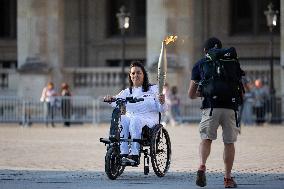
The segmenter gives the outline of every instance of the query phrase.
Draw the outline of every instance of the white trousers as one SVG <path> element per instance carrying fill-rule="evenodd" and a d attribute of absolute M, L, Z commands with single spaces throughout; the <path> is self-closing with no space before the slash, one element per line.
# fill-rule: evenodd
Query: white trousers
<path fill-rule="evenodd" d="M 149 116 L 132 116 L 122 115 L 121 118 L 121 122 L 122 130 L 120 134 L 120 137 L 124 139 L 128 139 L 130 133 L 132 139 L 141 139 L 142 131 L 143 127 L 147 125 L 150 129 L 151 128 L 156 124 L 158 124 L 158 115 L 157 117 Z M 138 142 L 132 142 L 131 146 L 130 155 L 139 155 L 139 152 L 140 146 Z M 120 148 L 121 154 L 129 154 L 129 151 L 128 142 L 121 142 Z"/>

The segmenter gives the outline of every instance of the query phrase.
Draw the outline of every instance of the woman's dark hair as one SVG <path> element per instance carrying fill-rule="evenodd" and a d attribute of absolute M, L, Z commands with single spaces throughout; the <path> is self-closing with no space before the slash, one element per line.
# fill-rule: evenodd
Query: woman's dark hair
<path fill-rule="evenodd" d="M 146 71 L 144 65 L 140 62 L 142 61 L 134 60 L 136 61 L 132 61 L 130 65 L 130 69 L 129 69 L 130 71 L 132 67 L 140 67 L 144 75 L 144 78 L 142 86 L 142 91 L 145 92 L 149 90 L 150 85 L 147 72 Z M 131 94 L 132 92 L 133 83 L 130 76 L 130 72 L 128 75 L 129 83 L 130 87 L 129 88 Z"/>

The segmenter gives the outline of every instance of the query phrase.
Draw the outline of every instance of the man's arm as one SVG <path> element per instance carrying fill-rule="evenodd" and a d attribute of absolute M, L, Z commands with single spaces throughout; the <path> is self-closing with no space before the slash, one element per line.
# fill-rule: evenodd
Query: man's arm
<path fill-rule="evenodd" d="M 194 99 L 198 97 L 200 97 L 200 93 L 197 91 L 198 87 L 198 82 L 197 82 L 193 80 L 191 80 L 189 86 L 188 95 L 190 99 Z"/>
<path fill-rule="evenodd" d="M 200 97 L 200 92 L 198 90 L 198 86 L 199 82 L 201 79 L 200 69 L 200 65 L 202 62 L 202 60 L 199 61 L 193 66 L 192 71 L 191 78 L 188 91 L 188 95 L 190 99 L 194 99 L 198 97 Z"/>

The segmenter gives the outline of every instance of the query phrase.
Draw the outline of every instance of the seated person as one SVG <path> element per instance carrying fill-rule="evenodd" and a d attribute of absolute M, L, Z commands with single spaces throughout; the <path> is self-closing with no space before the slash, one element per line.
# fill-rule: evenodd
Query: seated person
<path fill-rule="evenodd" d="M 119 136 L 124 139 L 128 139 L 130 133 L 132 139 L 141 139 L 142 132 L 142 128 L 146 125 L 150 128 L 159 123 L 159 112 L 164 112 L 166 109 L 165 98 L 164 94 L 158 95 L 158 89 L 157 85 L 151 85 L 149 82 L 147 73 L 143 65 L 138 61 L 133 61 L 130 66 L 130 71 L 128 76 L 129 80 L 129 87 L 121 91 L 118 95 L 114 96 L 105 96 L 104 99 L 105 101 L 109 101 L 113 98 L 124 98 L 129 97 L 138 98 L 142 98 L 145 100 L 135 103 L 126 103 L 126 111 L 125 115 L 121 115 L 121 122 L 122 130 Z M 132 162 L 139 163 L 139 151 L 140 147 L 138 142 L 132 142 L 130 152 L 129 154 L 128 142 L 121 142 L 120 148 L 121 156 Z M 111 105 L 115 106 L 115 102 Z"/>

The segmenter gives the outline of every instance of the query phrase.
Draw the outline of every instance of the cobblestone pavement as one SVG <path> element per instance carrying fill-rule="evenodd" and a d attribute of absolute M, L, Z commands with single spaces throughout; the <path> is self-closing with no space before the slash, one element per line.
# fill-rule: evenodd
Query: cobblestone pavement
<path fill-rule="evenodd" d="M 104 172 L 104 164 L 105 146 L 99 142 L 99 138 L 107 136 L 109 126 L 105 125 L 94 126 L 88 125 L 76 125 L 69 128 L 65 128 L 60 125 L 54 128 L 47 128 L 42 125 L 34 125 L 29 128 L 24 128 L 17 125 L 2 125 L 0 127 L 0 189 L 16 188 L 14 189 L 26 188 L 32 189 L 41 188 L 90 188 L 94 189 L 99 188 L 155 188 L 198 188 L 195 184 L 195 173 L 198 166 L 198 148 L 199 142 L 198 127 L 194 124 L 172 127 L 167 127 L 171 138 L 172 146 L 172 161 L 170 169 L 166 176 L 162 178 L 157 177 L 151 169 L 148 176 L 143 175 L 143 166 L 141 165 L 137 168 L 127 168 L 123 174 L 117 180 L 112 181 L 107 178 Z M 236 178 L 239 188 L 271 188 L 284 189 L 284 126 L 272 126 L 266 125 L 262 127 L 243 127 L 242 132 L 236 144 L 236 155 L 233 173 Z M 207 188 L 224 188 L 222 180 L 223 178 L 223 169 L 222 154 L 223 148 L 221 130 L 219 130 L 218 138 L 213 144 L 211 154 L 208 160 L 207 167 Z"/>

